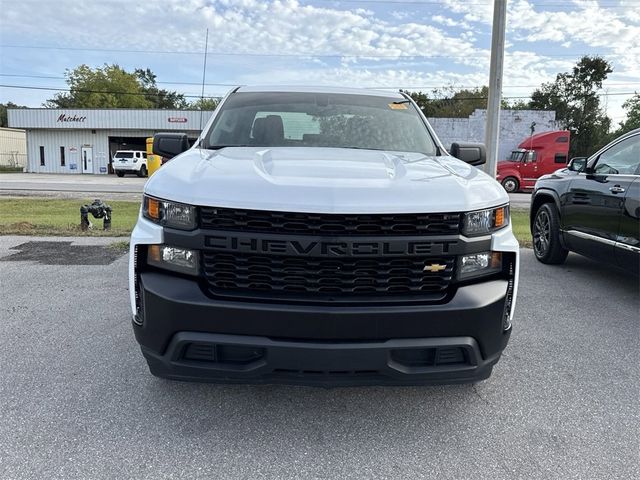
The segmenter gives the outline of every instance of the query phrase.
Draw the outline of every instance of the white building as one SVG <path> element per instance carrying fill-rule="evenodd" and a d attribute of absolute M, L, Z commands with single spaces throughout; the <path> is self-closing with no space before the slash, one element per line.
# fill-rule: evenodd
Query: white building
<path fill-rule="evenodd" d="M 519 144 L 531 134 L 531 127 L 533 123 L 535 133 L 563 129 L 556 123 L 555 111 L 527 110 L 501 110 L 500 117 L 500 127 L 498 157 L 499 161 L 508 158 L 512 150 L 516 149 Z M 444 145 L 448 148 L 452 142 L 485 143 L 486 109 L 477 109 L 467 118 L 428 118 L 429 122 Z"/>
<path fill-rule="evenodd" d="M 27 159 L 27 171 L 39 173 L 104 174 L 111 172 L 110 163 L 116 150 L 146 150 L 146 139 L 159 132 L 182 132 L 195 139 L 212 114 L 211 111 L 158 110 L 112 109 L 46 109 L 8 109 L 8 123 L 11 128 L 26 129 Z"/>
<path fill-rule="evenodd" d="M 26 167 L 27 152 L 26 149 L 26 133 L 24 130 L 9 128 L 0 128 L 0 166 L 13 168 Z"/>

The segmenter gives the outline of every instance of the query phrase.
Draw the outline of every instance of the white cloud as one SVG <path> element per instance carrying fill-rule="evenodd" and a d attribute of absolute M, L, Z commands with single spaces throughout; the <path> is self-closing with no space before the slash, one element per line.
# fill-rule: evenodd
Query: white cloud
<path fill-rule="evenodd" d="M 430 17 L 431 20 L 436 23 L 448 27 L 455 27 L 470 28 L 468 23 L 463 21 L 456 20 L 452 18 L 441 15 L 435 15 Z"/>
<path fill-rule="evenodd" d="M 549 75 L 555 68 L 557 72 L 568 71 L 582 53 L 598 53 L 613 64 L 614 73 L 609 76 L 610 93 L 627 92 L 640 89 L 640 4 L 634 0 L 621 0 L 618 4 L 604 3 L 594 0 L 572 0 L 564 5 L 570 8 L 545 8 L 544 4 L 525 0 L 514 0 L 508 3 L 507 39 L 519 44 L 519 53 L 509 48 L 506 63 L 511 65 L 526 62 L 528 47 L 542 55 L 545 50 L 551 55 L 561 55 L 571 48 L 576 55 L 566 55 L 567 61 L 551 59 L 531 71 L 532 65 L 526 65 L 524 75 L 530 78 L 529 83 L 535 83 L 542 78 L 553 79 L 555 75 Z M 492 8 L 490 2 L 485 6 L 450 0 L 445 0 L 449 10 L 462 16 L 467 22 L 490 26 L 492 22 Z M 622 106 L 625 96 L 603 97 L 603 102 L 607 102 L 609 112 L 619 118 L 622 114 Z M 548 47 L 549 43 L 557 44 L 559 48 Z M 505 74 L 511 75 L 512 69 Z M 619 85 L 625 81 L 628 85 Z"/>
<path fill-rule="evenodd" d="M 28 1 L 13 4 L 0 24 L 9 37 L 12 33 L 47 35 L 61 43 L 72 38 L 74 44 L 88 47 L 115 44 L 122 48 L 187 50 L 202 49 L 204 28 L 209 27 L 211 31 L 211 42 L 214 50 L 232 52 L 332 55 L 331 54 L 386 56 L 420 54 L 427 52 L 437 52 L 444 55 L 473 47 L 470 43 L 434 25 L 390 22 L 374 16 L 372 11 L 361 9 L 347 10 L 302 4 L 295 0 L 260 1 L 256 0 L 150 0 L 137 6 L 138 15 L 120 17 L 123 2 L 107 0 L 102 3 L 78 3 L 60 0 L 70 8 L 61 8 L 58 2 L 44 2 L 36 20 L 29 14 L 34 4 Z M 131 29 L 142 25 L 151 29 L 157 25 L 157 34 L 129 35 Z M 98 18 L 111 21 L 94 21 Z"/>
<path fill-rule="evenodd" d="M 209 81 L 224 83 L 305 83 L 346 84 L 354 86 L 471 85 L 487 84 L 492 2 L 444 0 L 439 5 L 390 9 L 388 5 L 359 4 L 289 0 L 148 0 L 141 2 L 126 0 L 58 0 L 54 1 L 22 0 L 11 3 L 5 2 L 0 20 L 0 43 L 66 46 L 105 49 L 190 51 L 192 55 L 126 54 L 114 52 L 94 52 L 2 50 L 2 70 L 59 74 L 81 62 L 93 64 L 117 62 L 127 66 L 149 66 L 163 79 L 185 81 L 199 80 L 205 29 L 210 28 L 209 50 L 214 52 L 249 53 L 257 56 L 211 55 L 209 65 Z M 505 84 L 522 87 L 505 89 L 505 95 L 528 95 L 540 82 L 553 80 L 557 73 L 571 68 L 580 53 L 599 51 L 611 60 L 615 70 L 610 83 L 640 83 L 640 2 L 623 0 L 614 8 L 605 8 L 594 0 L 572 0 L 570 9 L 554 1 L 555 7 L 524 0 L 513 0 L 509 3 Z M 613 114 L 619 114 L 623 98 L 611 97 L 609 104 Z M 282 54 L 286 56 L 259 57 L 266 54 Z M 614 85 L 617 89 L 634 87 Z"/>

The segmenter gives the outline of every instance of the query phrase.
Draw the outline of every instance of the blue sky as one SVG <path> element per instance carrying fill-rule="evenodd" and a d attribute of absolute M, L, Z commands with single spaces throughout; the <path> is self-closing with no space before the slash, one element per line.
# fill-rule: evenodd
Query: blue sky
<path fill-rule="evenodd" d="M 93 66 L 115 62 L 126 69 L 151 68 L 157 75 L 161 87 L 199 96 L 206 28 L 210 28 L 206 96 L 220 96 L 235 84 L 318 84 L 397 89 L 430 90 L 439 86 L 470 87 L 487 84 L 492 12 L 492 0 L 449 0 L 148 0 L 1 0 L 0 31 L 0 84 L 27 87 L 64 88 L 63 72 L 83 63 Z M 567 71 L 582 54 L 598 54 L 611 61 L 615 71 L 603 88 L 603 102 L 616 123 L 624 117 L 621 105 L 629 92 L 640 91 L 640 0 L 509 0 L 504 96 L 525 98 L 541 82 L 552 80 L 558 72 Z M 0 100 L 37 107 L 56 92 L 42 90 L 0 87 Z"/>

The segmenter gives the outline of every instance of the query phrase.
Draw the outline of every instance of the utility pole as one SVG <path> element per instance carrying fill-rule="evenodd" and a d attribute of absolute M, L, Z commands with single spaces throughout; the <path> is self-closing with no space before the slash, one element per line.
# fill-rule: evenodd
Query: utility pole
<path fill-rule="evenodd" d="M 487 150 L 487 157 L 486 172 L 495 179 L 497 168 L 499 139 L 500 127 L 500 112 L 502 93 L 504 55 L 506 20 L 507 0 L 494 0 L 491 53 L 489 89 L 487 111 L 487 115 L 485 133 L 485 143 Z"/>
<path fill-rule="evenodd" d="M 203 124 L 203 104 L 204 94 L 206 75 L 206 69 L 208 49 L 208 27 L 206 31 L 205 48 L 204 52 L 203 71 L 202 85 L 201 94 L 201 100 L 200 109 L 201 113 L 200 118 L 200 129 L 202 132 Z"/>

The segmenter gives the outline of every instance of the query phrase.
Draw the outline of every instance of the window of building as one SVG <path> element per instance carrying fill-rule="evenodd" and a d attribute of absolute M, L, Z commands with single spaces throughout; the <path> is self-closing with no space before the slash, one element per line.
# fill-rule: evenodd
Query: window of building
<path fill-rule="evenodd" d="M 39 148 L 40 158 L 40 166 L 45 166 L 45 159 L 44 146 L 40 146 Z"/>
<path fill-rule="evenodd" d="M 555 163 L 562 164 L 567 164 L 567 155 L 562 153 L 556 153 L 555 156 Z"/>
<path fill-rule="evenodd" d="M 64 146 L 60 146 L 60 164 L 63 168 L 64 167 L 66 163 L 65 158 L 65 148 Z"/>

